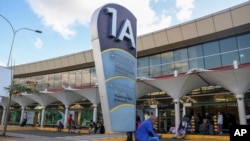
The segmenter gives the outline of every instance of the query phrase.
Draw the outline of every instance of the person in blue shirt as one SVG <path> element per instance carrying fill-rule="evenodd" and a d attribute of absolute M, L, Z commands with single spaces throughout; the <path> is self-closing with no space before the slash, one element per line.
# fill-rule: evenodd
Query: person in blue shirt
<path fill-rule="evenodd" d="M 161 135 L 156 134 L 154 131 L 154 127 L 153 127 L 156 122 L 157 122 L 157 118 L 154 116 L 150 116 L 150 118 L 142 122 L 138 128 L 135 134 L 136 141 L 159 141 L 159 140 L 161 137 Z"/>

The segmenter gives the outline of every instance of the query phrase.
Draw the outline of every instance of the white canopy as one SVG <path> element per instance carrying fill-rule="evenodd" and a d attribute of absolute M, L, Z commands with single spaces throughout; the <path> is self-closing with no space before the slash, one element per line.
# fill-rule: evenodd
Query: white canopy
<path fill-rule="evenodd" d="M 62 102 L 65 106 L 68 106 L 76 102 L 81 100 L 82 99 L 84 98 L 80 95 L 76 93 L 72 92 L 72 90 L 64 89 L 63 91 L 57 92 L 49 95 L 57 99 Z"/>
<path fill-rule="evenodd" d="M 68 89 L 71 91 L 86 98 L 93 104 L 99 104 L 100 102 L 99 91 L 98 87 L 91 87 L 93 88 L 78 89 Z"/>
<path fill-rule="evenodd" d="M 185 74 L 175 77 L 171 77 L 155 79 L 147 80 L 143 80 L 143 82 L 160 89 L 164 91 L 174 99 L 179 99 L 186 94 L 196 88 L 199 88 L 208 84 L 196 74 Z"/>
<path fill-rule="evenodd" d="M 58 100 L 50 95 L 41 93 L 40 94 L 36 94 L 22 95 L 33 100 L 40 104 L 41 106 L 45 107 L 50 104 L 54 102 L 58 101 Z"/>
<path fill-rule="evenodd" d="M 29 95 L 31 94 L 27 94 L 23 93 L 18 95 L 13 95 L 12 98 L 12 100 L 19 104 L 20 106 L 25 107 L 33 103 L 35 103 L 35 101 L 25 96 L 25 95 Z"/>
<path fill-rule="evenodd" d="M 217 71 L 213 71 L 202 73 L 199 74 L 205 79 L 211 83 L 214 83 L 223 87 L 229 90 L 235 94 L 245 94 L 248 90 L 250 87 L 250 67 L 246 67 L 238 69 L 223 70 Z"/>
<path fill-rule="evenodd" d="M 141 79 L 137 81 L 137 92 L 136 99 L 138 99 L 143 96 L 150 93 L 154 92 L 161 91 L 160 89 L 146 83 L 142 81 L 144 79 Z"/>

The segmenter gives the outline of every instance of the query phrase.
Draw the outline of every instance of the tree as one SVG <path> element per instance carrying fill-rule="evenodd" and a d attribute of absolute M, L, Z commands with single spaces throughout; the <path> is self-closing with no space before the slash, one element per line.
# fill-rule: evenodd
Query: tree
<path fill-rule="evenodd" d="M 39 91 L 36 90 L 35 87 L 31 87 L 31 85 L 15 84 L 14 83 L 9 86 L 10 87 L 5 88 L 9 93 L 8 106 L 7 104 L 6 113 L 4 119 L 4 125 L 2 133 L 2 136 L 6 136 L 7 127 L 8 123 L 8 118 L 9 110 L 11 103 L 11 97 L 15 95 L 22 95 L 20 94 L 25 92 L 29 94 L 39 94 Z"/>

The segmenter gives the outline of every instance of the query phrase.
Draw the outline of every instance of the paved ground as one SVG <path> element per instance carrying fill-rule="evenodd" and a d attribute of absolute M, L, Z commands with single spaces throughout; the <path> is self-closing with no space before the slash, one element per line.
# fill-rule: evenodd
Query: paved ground
<path fill-rule="evenodd" d="M 56 132 L 37 130 L 16 130 L 7 132 L 8 137 L 4 137 L 0 136 L 0 141 L 88 141 L 99 140 L 103 139 L 110 140 L 107 138 L 114 138 L 121 137 L 125 137 L 126 135 L 125 133 L 117 134 L 100 134 L 88 135 L 73 133 Z M 185 140 L 179 139 L 162 139 L 159 141 L 183 141 Z M 203 140 L 196 139 L 194 140 L 186 140 L 189 141 L 205 141 Z M 211 140 L 205 140 L 208 141 L 213 141 Z M 114 139 L 113 139 L 114 141 L 116 140 Z"/>
<path fill-rule="evenodd" d="M 32 130 L 26 130 L 24 131 L 11 131 L 7 132 L 8 137 L 4 137 L 0 136 L 0 141 L 90 141 L 90 140 L 110 138 L 121 137 L 126 136 L 126 134 L 102 134 L 86 135 L 74 133 L 53 132 L 46 131 Z M 177 140 L 171 139 L 161 139 L 161 141 L 175 141 Z"/>
<path fill-rule="evenodd" d="M 87 135 L 71 136 L 51 137 L 40 136 L 28 135 L 24 135 L 20 136 L 20 134 L 12 134 L 12 133 L 8 135 L 10 135 L 13 137 L 1 137 L 0 135 L 0 141 L 91 141 L 96 139 L 100 139 L 101 140 L 106 138 L 107 139 L 111 137 L 113 138 L 115 137 L 114 135 L 110 136 L 105 135 L 101 137 L 97 135 Z M 176 141 L 178 140 L 172 139 L 162 139 L 159 141 Z"/>

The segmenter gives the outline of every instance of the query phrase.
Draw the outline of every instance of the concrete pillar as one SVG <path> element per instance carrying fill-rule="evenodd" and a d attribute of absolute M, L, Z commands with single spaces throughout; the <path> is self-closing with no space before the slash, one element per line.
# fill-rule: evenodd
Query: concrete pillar
<path fill-rule="evenodd" d="M 179 99 L 174 99 L 175 111 L 175 126 L 177 130 L 180 123 L 180 103 Z"/>
<path fill-rule="evenodd" d="M 93 110 L 93 122 L 96 122 L 97 120 L 97 104 L 93 104 L 94 109 Z"/>
<path fill-rule="evenodd" d="M 64 124 L 64 128 L 67 128 L 67 124 L 68 114 L 69 106 L 65 106 L 65 111 Z"/>
<path fill-rule="evenodd" d="M 183 118 L 186 114 L 186 107 L 183 102 L 183 109 L 182 116 Z"/>
<path fill-rule="evenodd" d="M 20 124 L 22 123 L 24 115 L 25 107 L 22 106 L 21 109 L 22 109 L 21 113 Z"/>
<path fill-rule="evenodd" d="M 238 108 L 239 117 L 240 125 L 247 125 L 246 117 L 245 108 L 244 98 L 244 94 L 236 94 L 235 96 L 237 100 Z"/>
<path fill-rule="evenodd" d="M 41 122 L 40 127 L 44 127 L 44 123 L 45 111 L 45 107 L 42 107 L 42 109 Z"/>
<path fill-rule="evenodd" d="M 6 107 L 3 107 L 3 112 L 2 116 L 1 125 L 5 124 L 4 123 L 4 120 L 6 112 Z"/>
<path fill-rule="evenodd" d="M 159 117 L 158 112 L 158 108 L 156 104 L 155 112 L 155 116 Z"/>

